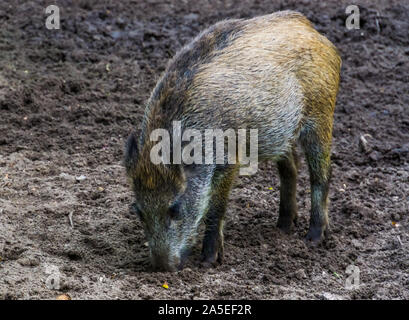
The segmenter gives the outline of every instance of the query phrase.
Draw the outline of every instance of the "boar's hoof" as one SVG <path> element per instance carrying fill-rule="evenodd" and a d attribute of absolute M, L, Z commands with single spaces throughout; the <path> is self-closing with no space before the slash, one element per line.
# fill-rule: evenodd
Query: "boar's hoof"
<path fill-rule="evenodd" d="M 291 234 L 293 230 L 293 225 L 296 225 L 296 219 L 292 220 L 288 219 L 279 219 L 277 223 L 277 227 L 284 233 L 287 234 Z"/>
<path fill-rule="evenodd" d="M 310 228 L 305 238 L 306 243 L 312 246 L 317 246 L 323 242 L 327 236 L 328 234 L 327 228 L 325 227 L 310 227 Z"/>
<path fill-rule="evenodd" d="M 203 254 L 202 255 L 201 264 L 200 262 L 201 267 L 206 268 L 217 267 L 217 266 L 222 264 L 223 262 L 223 251 L 219 250 L 217 253 L 210 256 L 207 256 Z"/>
<path fill-rule="evenodd" d="M 200 267 L 205 269 L 209 269 L 217 266 L 217 263 L 215 262 L 212 263 L 207 261 L 203 261 L 200 263 Z"/>

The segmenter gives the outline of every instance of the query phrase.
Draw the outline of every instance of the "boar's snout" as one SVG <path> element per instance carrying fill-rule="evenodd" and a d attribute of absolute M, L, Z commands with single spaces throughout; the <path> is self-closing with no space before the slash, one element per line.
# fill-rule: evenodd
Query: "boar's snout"
<path fill-rule="evenodd" d="M 184 266 L 191 251 L 189 248 L 184 248 L 186 249 L 181 250 L 180 255 L 175 256 L 171 256 L 167 253 L 161 254 L 151 252 L 151 257 L 150 255 L 152 266 L 155 271 L 162 271 L 173 272 L 177 271 L 182 270 Z"/>
<path fill-rule="evenodd" d="M 157 271 L 161 271 L 174 272 L 179 270 L 182 269 L 181 259 L 178 257 L 171 257 L 167 254 L 152 254 L 151 257 L 151 262 L 154 270 Z"/>

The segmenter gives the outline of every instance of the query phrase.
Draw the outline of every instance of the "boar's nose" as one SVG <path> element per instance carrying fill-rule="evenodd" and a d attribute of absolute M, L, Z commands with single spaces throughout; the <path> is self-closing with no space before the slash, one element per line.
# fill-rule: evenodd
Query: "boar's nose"
<path fill-rule="evenodd" d="M 176 258 L 174 258 L 170 259 L 167 255 L 157 255 L 153 254 L 151 258 L 152 264 L 155 271 L 161 271 L 174 272 L 178 270 L 179 268 L 180 263 L 180 259 Z"/>

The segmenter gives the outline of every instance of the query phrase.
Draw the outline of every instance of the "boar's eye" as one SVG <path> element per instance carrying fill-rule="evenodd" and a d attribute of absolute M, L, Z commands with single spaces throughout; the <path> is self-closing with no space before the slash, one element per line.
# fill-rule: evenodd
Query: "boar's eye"
<path fill-rule="evenodd" d="M 187 178 L 188 178 L 195 175 L 198 167 L 198 165 L 197 165 L 193 163 L 194 164 L 186 165 L 184 167 L 184 172 Z"/>
<path fill-rule="evenodd" d="M 180 219 L 181 217 L 181 207 L 180 202 L 175 202 L 174 204 L 169 207 L 168 213 L 171 219 L 176 220 Z"/>
<path fill-rule="evenodd" d="M 135 215 L 139 217 L 141 217 L 141 212 L 138 207 L 136 203 L 135 202 L 131 204 L 129 208 L 129 212 L 133 215 Z"/>

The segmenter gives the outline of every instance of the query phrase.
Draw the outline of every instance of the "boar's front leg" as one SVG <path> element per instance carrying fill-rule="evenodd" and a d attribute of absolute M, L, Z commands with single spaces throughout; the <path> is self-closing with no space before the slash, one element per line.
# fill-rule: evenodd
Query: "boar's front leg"
<path fill-rule="evenodd" d="M 208 210 L 206 215 L 205 222 L 206 226 L 202 250 L 202 266 L 207 267 L 213 266 L 217 263 L 221 264 L 223 261 L 223 251 L 224 247 L 223 240 L 223 235 L 224 219 L 228 201 L 229 194 L 234 180 L 235 179 L 238 167 L 236 166 L 229 166 L 221 168 L 216 168 L 212 182 L 212 192 Z"/>

